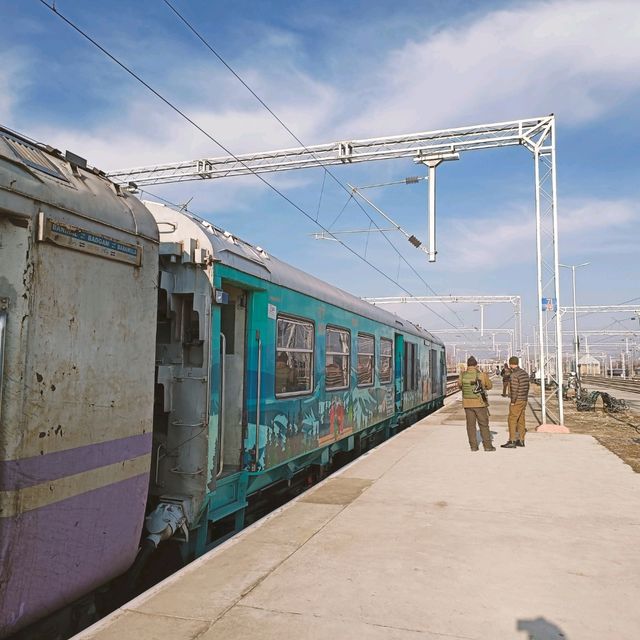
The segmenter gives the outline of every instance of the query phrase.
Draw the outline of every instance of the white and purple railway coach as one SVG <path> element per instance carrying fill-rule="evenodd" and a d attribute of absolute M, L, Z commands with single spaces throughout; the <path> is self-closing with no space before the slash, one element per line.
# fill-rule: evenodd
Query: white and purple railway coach
<path fill-rule="evenodd" d="M 66 604 L 129 568 L 138 550 L 147 495 L 151 457 L 158 250 L 158 230 L 152 216 L 137 199 L 115 185 L 77 156 L 61 153 L 0 128 L 0 567 L 0 639 Z"/>

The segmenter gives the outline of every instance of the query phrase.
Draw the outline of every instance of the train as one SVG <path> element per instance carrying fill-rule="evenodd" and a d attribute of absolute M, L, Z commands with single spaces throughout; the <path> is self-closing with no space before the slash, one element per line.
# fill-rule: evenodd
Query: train
<path fill-rule="evenodd" d="M 171 547 L 187 563 L 245 527 L 251 508 L 277 489 L 305 486 L 323 476 L 337 457 L 356 455 L 442 406 L 446 387 L 445 345 L 430 332 L 290 266 L 268 252 L 182 209 L 138 199 L 135 189 L 115 183 L 85 160 L 0 127 L 0 563 L 0 638 L 61 638 L 86 626 L 100 614 L 100 598 L 116 587 L 122 591 L 160 549 Z"/>

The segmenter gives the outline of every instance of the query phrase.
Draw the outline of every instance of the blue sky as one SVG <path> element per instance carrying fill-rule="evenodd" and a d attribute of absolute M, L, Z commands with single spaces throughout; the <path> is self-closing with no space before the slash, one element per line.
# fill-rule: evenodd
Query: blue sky
<path fill-rule="evenodd" d="M 640 298 L 639 116 L 640 98 L 640 3 L 634 0 L 521 2 L 417 1 L 297 1 L 174 2 L 178 8 L 306 145 L 353 138 L 376 137 L 556 113 L 558 129 L 558 178 L 561 262 L 593 262 L 579 273 L 579 304 L 614 304 Z M 62 149 L 69 149 L 106 170 L 224 154 L 36 0 L 0 0 L 0 123 Z M 438 170 L 438 263 L 432 264 L 398 235 L 393 240 L 421 278 L 415 275 L 378 235 L 349 237 L 348 243 L 417 296 L 428 294 L 423 279 L 440 294 L 515 294 L 524 296 L 526 332 L 531 333 L 536 301 L 533 161 L 523 148 L 468 153 Z M 235 153 L 299 146 L 160 0 L 93 2 L 57 0 L 57 8 Z M 156 187 L 151 191 L 178 203 L 192 199 L 190 209 L 287 261 L 359 296 L 401 295 L 401 291 L 335 243 L 312 239 L 315 226 L 252 176 L 234 179 Z M 328 178 L 321 196 L 324 171 L 315 169 L 266 177 L 304 209 L 328 226 L 348 201 L 345 192 Z M 426 240 L 426 183 L 369 190 L 368 195 L 407 230 Z M 410 159 L 331 169 L 342 182 L 361 185 L 400 179 L 419 172 Z M 584 329 L 640 327 L 624 314 L 580 318 Z M 332 230 L 368 228 L 369 219 L 350 202 Z M 397 311 L 432 329 L 450 326 L 422 308 L 405 306 Z M 508 324 L 509 307 L 487 307 L 486 326 Z M 474 306 L 454 308 L 468 326 L 479 324 Z M 564 305 L 571 299 L 567 272 L 562 277 Z M 457 326 L 461 321 L 446 307 L 436 309 Z"/>

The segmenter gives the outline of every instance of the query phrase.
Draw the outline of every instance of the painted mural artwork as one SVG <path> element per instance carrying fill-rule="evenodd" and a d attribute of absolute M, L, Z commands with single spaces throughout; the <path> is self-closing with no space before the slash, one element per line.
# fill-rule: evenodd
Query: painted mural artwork
<path fill-rule="evenodd" d="M 402 409 L 406 411 L 429 400 L 433 392 L 427 351 L 417 362 L 417 377 L 420 382 L 418 388 L 411 390 L 402 389 L 402 380 L 395 379 L 389 384 L 364 387 L 357 387 L 357 370 L 352 370 L 352 384 L 350 389 L 325 393 L 325 377 L 319 375 L 311 396 L 282 398 L 277 402 L 277 410 L 272 409 L 268 403 L 261 415 L 259 440 L 260 444 L 255 471 L 267 470 L 324 447 L 392 417 L 396 411 L 396 395 L 399 391 L 402 396 Z M 245 443 L 248 451 L 255 450 L 255 423 L 249 423 Z"/>
<path fill-rule="evenodd" d="M 289 400 L 289 411 L 267 411 L 264 415 L 265 421 L 260 427 L 260 446 L 257 470 L 262 470 L 274 467 L 286 461 L 337 441 L 374 424 L 388 419 L 394 412 L 394 385 L 382 387 L 360 388 L 335 394 L 327 400 L 319 400 L 315 397 Z M 255 426 L 250 425 L 249 433 L 255 432 Z M 251 442 L 251 447 L 255 447 L 255 442 Z"/>

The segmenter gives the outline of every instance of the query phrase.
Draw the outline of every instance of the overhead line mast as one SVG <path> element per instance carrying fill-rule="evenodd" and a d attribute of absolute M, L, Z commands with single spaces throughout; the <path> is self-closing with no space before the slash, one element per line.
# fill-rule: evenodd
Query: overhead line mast
<path fill-rule="evenodd" d="M 563 423 L 564 417 L 562 391 L 562 350 L 559 277 L 555 121 L 553 114 L 542 117 L 385 137 L 333 142 L 326 144 L 230 156 L 215 157 L 113 171 L 108 176 L 116 182 L 142 186 L 282 171 L 322 166 L 350 164 L 369 161 L 408 158 L 427 167 L 429 179 L 428 234 L 428 253 L 430 262 L 435 262 L 437 253 L 435 235 L 435 169 L 442 161 L 458 159 L 461 152 L 513 146 L 525 146 L 534 156 L 538 309 L 538 332 L 546 338 L 540 341 L 540 368 L 542 391 L 541 398 L 543 419 Z M 557 398 L 558 416 L 554 415 L 547 406 L 547 389 Z M 542 344 L 555 343 L 555 351 L 549 352 Z"/>

